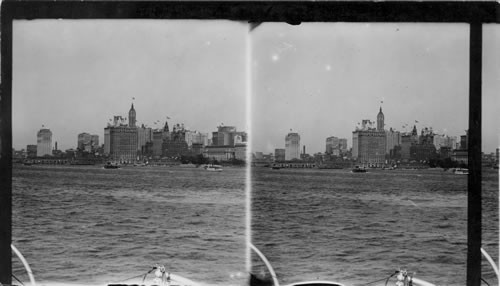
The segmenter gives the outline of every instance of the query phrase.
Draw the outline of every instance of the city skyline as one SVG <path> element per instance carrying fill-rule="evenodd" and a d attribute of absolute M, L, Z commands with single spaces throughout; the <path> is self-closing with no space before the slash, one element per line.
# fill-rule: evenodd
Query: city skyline
<path fill-rule="evenodd" d="M 245 40 L 247 27 L 244 23 L 225 21 L 167 20 L 15 20 L 13 24 L 13 85 L 12 98 L 13 148 L 22 149 L 29 144 L 36 144 L 36 133 L 43 125 L 53 131 L 53 142 L 57 141 L 61 150 L 76 147 L 78 133 L 98 134 L 103 139 L 105 126 L 114 115 L 127 116 L 133 98 L 138 125 L 144 123 L 155 129 L 154 122 L 160 120 L 162 128 L 168 115 L 170 123 L 183 123 L 187 129 L 210 132 L 222 123 L 237 126 L 241 130 L 247 129 L 245 99 L 246 73 Z"/>
<path fill-rule="evenodd" d="M 273 152 L 277 148 L 284 148 L 284 139 L 289 129 L 300 134 L 308 153 L 324 152 L 325 137 L 333 136 L 348 139 L 348 145 L 352 147 L 352 131 L 363 118 L 375 121 L 380 104 L 386 116 L 386 128 L 404 132 L 402 126 L 433 127 L 436 133 L 460 137 L 468 127 L 468 24 L 423 24 L 307 23 L 297 26 L 278 23 L 264 23 L 249 33 L 247 24 L 227 21 L 137 20 L 15 20 L 13 30 L 13 148 L 20 149 L 36 142 L 36 133 L 43 125 L 54 133 L 53 142 L 58 142 L 61 150 L 76 146 L 77 134 L 86 132 L 103 137 L 103 129 L 114 115 L 126 115 L 132 99 L 138 112 L 137 123 L 153 128 L 160 127 L 169 116 L 169 123 L 184 123 L 187 129 L 210 133 L 219 124 L 233 125 L 252 134 L 253 151 Z M 500 31 L 496 25 L 485 25 L 483 41 L 483 151 L 489 153 L 497 148 L 500 131 L 495 108 L 498 102 L 500 56 L 496 53 Z M 251 123 L 246 122 L 246 43 L 250 40 L 252 71 Z M 153 126 L 159 120 L 160 126 Z"/>
<path fill-rule="evenodd" d="M 333 136 L 348 139 L 348 145 L 352 147 L 352 134 L 358 122 L 367 119 L 375 122 L 380 105 L 385 113 L 385 129 L 391 128 L 404 133 L 402 126 L 408 124 L 406 131 L 410 131 L 414 124 L 420 130 L 424 127 L 432 127 L 435 133 L 456 136 L 463 135 L 468 128 L 469 69 L 469 26 L 465 24 L 359 23 L 305 23 L 295 26 L 282 23 L 265 23 L 252 30 L 253 75 L 254 96 L 252 100 L 252 150 L 271 154 L 276 148 L 284 148 L 286 135 L 290 129 L 301 135 L 301 145 L 305 145 L 308 153 L 324 152 L 326 137 Z M 499 126 L 497 113 L 500 72 L 500 58 L 497 51 L 500 46 L 500 29 L 494 25 L 485 25 L 483 51 L 483 151 L 487 153 L 494 152 L 498 146 Z"/>
<path fill-rule="evenodd" d="M 164 128 L 166 121 L 170 129 L 171 129 L 177 126 L 182 126 L 184 129 L 183 123 L 179 124 L 179 123 L 167 122 L 171 119 L 168 116 L 167 119 L 163 121 L 158 120 L 158 121 L 153 123 L 153 126 L 148 125 L 143 123 L 145 128 L 150 128 L 153 130 L 160 130 Z M 365 127 L 368 128 L 379 129 L 376 126 L 377 122 L 373 121 L 370 119 L 364 119 L 363 121 L 368 121 L 366 126 L 358 122 L 353 132 L 357 130 L 361 130 Z M 395 132 L 400 132 L 401 135 L 406 134 L 410 134 L 412 130 L 418 123 L 416 120 L 415 124 L 406 124 L 406 125 L 404 130 L 398 130 L 393 128 L 385 129 L 387 132 L 390 129 Z M 123 114 L 118 114 L 114 116 L 124 121 L 121 121 L 116 124 L 123 124 L 128 125 L 129 119 Z M 199 133 L 207 135 L 209 139 L 212 139 L 212 133 L 215 128 L 214 128 L 210 131 L 190 130 L 186 129 L 188 131 Z M 458 142 L 461 135 L 465 135 L 466 131 L 464 134 L 454 135 L 434 132 L 435 135 L 450 137 L 456 138 Z M 75 135 L 78 142 L 75 146 L 70 148 L 74 150 L 79 143 L 81 135 L 86 134 L 90 136 L 89 132 L 82 132 Z M 345 137 L 341 137 L 333 135 L 329 135 L 323 139 L 326 150 L 326 141 L 332 136 L 342 140 L 349 140 Z M 419 134 L 424 131 L 433 131 L 432 127 L 428 128 L 429 127 L 423 127 L 420 129 L 417 128 L 417 133 Z M 285 139 L 291 134 L 297 134 L 300 138 L 300 134 L 291 130 L 286 134 Z M 114 126 L 114 122 L 113 124 L 111 119 L 107 122 L 105 128 L 110 126 Z M 36 134 L 40 133 L 40 131 L 45 130 L 51 131 L 50 128 L 43 126 Z M 299 144 L 298 147 L 302 150 L 298 153 L 302 153 L 303 144 Z M 217 128 L 225 125 L 221 123 Z M 352 147 L 352 145 L 347 145 L 348 149 Z M 253 152 L 261 152 L 258 150 L 253 150 Z M 100 140 L 104 140 L 104 136 L 102 136 Z M 59 142 L 52 140 L 54 144 Z M 52 149 L 56 148 L 53 144 Z M 35 143 L 27 145 L 36 145 Z M 104 144 L 104 143 L 97 145 L 100 146 Z M 99 135 L 91 135 L 94 136 L 98 136 L 99 139 Z M 226 126 L 231 128 L 231 125 Z M 138 128 L 142 126 L 137 125 Z M 237 129 L 239 127 L 233 126 Z M 325 153 L 322 151 L 318 153 Z M 278 149 L 284 149 L 282 148 L 275 148 Z M 283 148 L 286 149 L 286 146 Z M 298 158 L 298 155 L 295 156 Z M 382 123 L 384 126 L 386 125 Z"/>
<path fill-rule="evenodd" d="M 185 127 L 183 123 L 175 123 L 171 121 L 169 117 L 164 121 L 159 120 L 151 125 L 142 123 L 133 127 L 142 128 L 142 124 L 144 124 L 144 128 L 150 128 L 154 131 L 158 131 L 162 130 L 167 122 L 170 130 L 180 127 L 184 129 Z M 125 125 L 129 126 L 129 118 L 124 114 L 117 114 L 114 116 L 117 121 L 115 123 L 111 117 L 103 129 L 113 126 Z M 203 134 L 207 135 L 210 140 L 213 132 L 218 128 L 223 126 L 228 127 L 233 127 L 238 131 L 238 126 L 225 125 L 222 123 L 209 130 L 193 130 L 185 129 L 185 131 L 189 131 L 194 133 Z M 85 134 L 89 136 L 98 136 L 96 140 L 101 140 L 102 144 L 98 144 L 98 146 L 104 146 L 104 136 L 94 135 L 84 131 L 74 135 L 77 142 L 74 147 L 70 147 L 69 149 L 76 149 L 81 139 L 80 137 Z M 42 130 L 46 130 L 50 132 L 52 137 L 53 133 L 48 127 L 42 126 L 37 132 L 38 135 Z M 55 148 L 54 144 L 60 142 L 52 140 L 52 149 Z M 32 143 L 26 145 L 36 145 L 36 142 Z M 16 150 L 26 149 L 25 147 Z M 63 150 L 58 148 L 57 148 L 57 150 Z M 134 122 L 135 124 L 135 117 Z"/>
<path fill-rule="evenodd" d="M 419 126 L 419 122 L 415 121 L 414 123 L 405 123 L 403 129 L 399 129 L 391 127 L 383 129 L 386 131 L 398 132 L 402 135 L 410 134 L 415 126 L 419 135 L 423 132 L 427 133 L 432 131 L 434 135 L 439 136 L 443 136 L 457 139 L 458 142 L 461 136 L 466 135 L 467 131 L 465 128 L 464 132 L 460 134 L 456 134 L 440 133 L 435 131 L 432 126 L 423 126 L 420 128 L 416 127 Z M 336 134 L 332 134 L 326 135 L 322 138 L 317 138 L 321 141 L 322 140 L 325 149 L 327 148 L 326 146 L 328 138 L 332 137 L 336 137 L 338 139 L 345 139 L 351 142 L 351 145 L 347 145 L 348 149 L 352 147 L 352 135 L 354 131 L 361 130 L 365 128 L 373 129 L 377 129 L 377 121 L 367 118 L 366 119 L 360 120 L 354 127 L 349 136 L 344 136 Z M 284 133 L 284 137 L 283 142 L 285 142 L 287 135 L 297 133 L 300 137 L 301 133 L 290 129 L 289 131 Z M 306 152 L 310 155 L 317 153 L 325 153 L 325 150 L 321 151 L 315 152 L 314 153 Z M 278 147 L 275 149 L 284 149 L 286 144 L 284 143 L 282 147 Z M 364 127 L 362 121 L 368 121 Z M 254 152 L 263 152 L 260 150 L 254 150 Z M 300 144 L 301 149 L 305 144 Z M 492 153 L 496 150 L 494 150 L 488 153 Z M 273 151 L 267 153 L 275 153 Z"/>

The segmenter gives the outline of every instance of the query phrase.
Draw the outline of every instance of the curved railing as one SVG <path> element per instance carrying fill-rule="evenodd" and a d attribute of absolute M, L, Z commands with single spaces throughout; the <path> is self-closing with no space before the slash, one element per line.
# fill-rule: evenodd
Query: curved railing
<path fill-rule="evenodd" d="M 12 244 L 11 243 L 11 248 L 21 261 L 23 264 L 28 274 L 32 286 L 36 286 L 35 279 L 31 269 L 28 263 L 20 251 Z"/>

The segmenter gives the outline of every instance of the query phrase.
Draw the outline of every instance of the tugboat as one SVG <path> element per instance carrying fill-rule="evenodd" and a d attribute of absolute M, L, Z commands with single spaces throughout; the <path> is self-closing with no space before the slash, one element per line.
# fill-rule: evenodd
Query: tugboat
<path fill-rule="evenodd" d="M 366 173 L 367 171 L 365 167 L 361 167 L 357 165 L 350 171 L 353 173 Z"/>

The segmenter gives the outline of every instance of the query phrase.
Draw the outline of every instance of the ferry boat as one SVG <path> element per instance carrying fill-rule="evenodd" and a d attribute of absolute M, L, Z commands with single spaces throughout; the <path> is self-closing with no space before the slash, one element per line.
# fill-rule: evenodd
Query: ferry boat
<path fill-rule="evenodd" d="M 350 171 L 353 173 L 366 173 L 367 171 L 365 167 L 356 166 Z"/>
<path fill-rule="evenodd" d="M 205 165 L 204 168 L 205 170 L 210 171 L 214 171 L 219 172 L 223 170 L 222 168 L 223 167 L 219 165 L 209 164 L 210 165 Z"/>
<path fill-rule="evenodd" d="M 104 166 L 103 168 L 106 169 L 119 169 L 120 167 L 117 163 L 109 162 L 107 162 Z"/>
<path fill-rule="evenodd" d="M 453 170 L 453 173 L 456 174 L 464 175 L 468 175 L 469 173 L 467 168 L 457 168 Z"/>

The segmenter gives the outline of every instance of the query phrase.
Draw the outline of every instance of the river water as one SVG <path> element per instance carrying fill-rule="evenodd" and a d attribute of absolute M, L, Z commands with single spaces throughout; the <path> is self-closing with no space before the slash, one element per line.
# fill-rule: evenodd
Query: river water
<path fill-rule="evenodd" d="M 467 223 L 467 176 L 454 174 L 440 169 L 414 170 L 374 170 L 367 173 L 352 173 L 346 170 L 290 169 L 272 170 L 268 168 L 255 168 L 252 172 L 252 242 L 270 261 L 281 284 L 310 280 L 328 280 L 350 285 L 385 285 L 385 279 L 400 268 L 406 269 L 416 277 L 440 285 L 465 285 L 466 277 Z M 488 169 L 483 171 L 483 248 L 498 262 L 498 171 Z M 270 278 L 266 268 L 257 256 L 253 254 L 252 261 L 254 275 Z M 484 258 L 482 277 L 491 285 L 498 285 L 494 272 Z"/>
<path fill-rule="evenodd" d="M 135 167 L 107 170 L 97 166 L 29 166 L 15 165 L 13 169 L 13 242 L 29 261 L 38 282 L 44 285 L 73 283 L 78 284 L 94 284 L 117 283 L 134 276 L 141 276 L 157 263 L 164 264 L 169 272 L 209 285 L 242 285 L 246 284 L 245 263 L 245 168 L 227 168 L 222 172 L 209 172 L 195 168 L 169 167 Z M 351 173 L 347 170 L 283 169 L 253 168 L 252 173 L 252 241 L 270 260 L 282 284 L 307 280 L 333 280 L 349 285 L 384 285 L 386 278 L 400 267 L 415 273 L 415 277 L 441 285 L 465 285 L 467 177 L 439 169 L 415 170 L 371 171 L 365 174 Z M 498 261 L 498 172 L 483 169 L 483 247 Z M 482 276 L 491 286 L 498 283 L 490 267 L 484 259 Z M 24 282 L 29 281 L 21 264 L 14 256 L 13 273 Z M 252 256 L 253 272 L 259 275 L 268 275 L 258 257 Z"/>
<path fill-rule="evenodd" d="M 94 284 L 117 283 L 134 276 L 141 276 L 157 263 L 165 265 L 168 272 L 205 284 L 218 285 L 241 285 L 246 281 L 245 266 L 245 168 L 225 168 L 223 172 L 209 172 L 199 168 L 165 167 L 134 167 L 111 170 L 96 166 L 29 166 L 15 165 L 13 169 L 13 243 L 28 260 L 38 283 L 45 284 L 72 283 L 81 284 Z M 29 281 L 19 260 L 13 256 L 13 273 L 23 282 Z"/>

